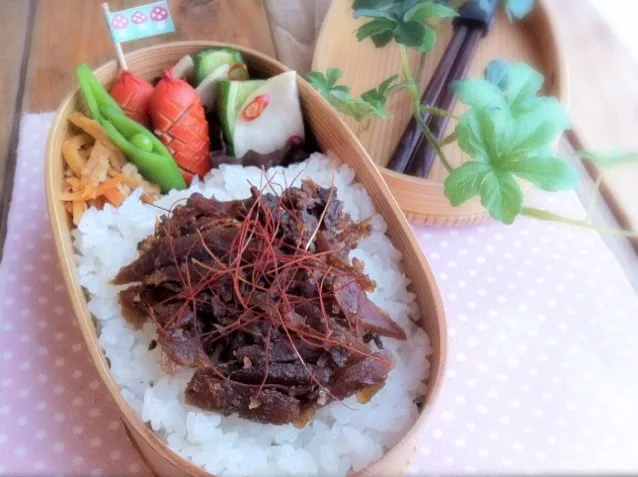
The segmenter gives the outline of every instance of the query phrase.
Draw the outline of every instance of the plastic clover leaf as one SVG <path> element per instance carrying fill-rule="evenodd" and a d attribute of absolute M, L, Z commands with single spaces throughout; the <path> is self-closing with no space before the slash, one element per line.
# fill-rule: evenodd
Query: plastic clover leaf
<path fill-rule="evenodd" d="M 552 155 L 550 145 L 553 140 L 564 128 L 564 124 L 557 121 L 542 110 L 514 117 L 506 107 L 501 109 L 472 107 L 459 119 L 455 131 L 460 148 L 473 159 L 450 172 L 444 183 L 444 193 L 454 207 L 479 195 L 483 206 L 487 209 L 492 217 L 506 224 L 511 224 L 522 209 L 523 194 L 515 177 L 529 182 L 541 189 L 549 191 L 567 190 L 573 188 L 578 182 L 577 173 L 568 163 Z"/>
<path fill-rule="evenodd" d="M 372 19 L 360 27 L 357 32 L 359 42 L 369 37 L 377 47 L 383 47 L 393 39 L 398 43 L 422 51 L 429 52 L 433 50 L 437 36 L 434 26 L 427 21 L 432 19 L 453 17 L 457 15 L 456 10 L 446 5 L 429 0 L 355 0 L 353 4 L 354 18 L 367 18 Z"/>
<path fill-rule="evenodd" d="M 534 4 L 534 0 L 504 0 L 504 9 L 510 22 L 515 20 L 519 20 L 523 18 L 532 11 Z"/>
<path fill-rule="evenodd" d="M 504 0 L 503 3 L 504 10 L 510 22 L 523 19 L 527 15 L 533 10 L 534 0 Z M 479 0 L 480 7 L 485 10 L 491 9 L 490 0 Z"/>
<path fill-rule="evenodd" d="M 399 75 L 394 75 L 384 81 L 377 87 L 363 93 L 361 98 L 355 98 L 351 96 L 349 87 L 336 84 L 342 75 L 341 69 L 333 68 L 329 68 L 325 75 L 320 72 L 309 72 L 308 77 L 310 84 L 317 89 L 328 102 L 338 111 L 342 113 L 353 117 L 358 121 L 368 118 L 379 117 L 384 119 L 390 117 L 390 113 L 387 111 L 386 106 L 389 95 L 396 90 L 394 83 Z"/>

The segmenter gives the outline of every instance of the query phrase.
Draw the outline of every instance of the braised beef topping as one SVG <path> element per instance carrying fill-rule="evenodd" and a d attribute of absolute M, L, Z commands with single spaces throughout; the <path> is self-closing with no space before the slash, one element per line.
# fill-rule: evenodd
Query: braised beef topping
<path fill-rule="evenodd" d="M 370 221 L 354 223 L 344 211 L 335 189 L 327 189 L 305 180 L 300 187 L 290 187 L 278 195 L 252 187 L 250 199 L 222 202 L 195 194 L 158 221 L 154 235 L 143 240 L 138 247 L 140 257 L 119 271 L 112 283 L 131 285 L 119 294 L 124 317 L 137 328 L 150 319 L 156 326 L 162 369 L 171 374 L 186 366 L 196 370 L 186 389 L 186 401 L 201 408 L 266 423 L 305 425 L 319 407 L 358 393 L 366 397 L 382 387 L 394 363 L 390 353 L 372 348 L 382 349 L 381 337 L 405 339 L 405 331 L 367 297 L 366 291 L 374 291 L 375 284 L 364 273 L 364 264 L 359 260 L 350 261 L 349 254 L 359 239 L 370 233 Z"/>

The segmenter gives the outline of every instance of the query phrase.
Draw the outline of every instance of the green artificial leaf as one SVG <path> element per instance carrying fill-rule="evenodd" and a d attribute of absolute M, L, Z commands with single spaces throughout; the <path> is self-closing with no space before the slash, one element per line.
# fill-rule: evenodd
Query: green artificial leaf
<path fill-rule="evenodd" d="M 579 181 L 578 173 L 571 165 L 562 159 L 551 156 L 533 156 L 519 160 L 506 162 L 501 165 L 501 169 L 511 173 L 533 184 L 540 189 L 552 192 L 563 190 L 569 190 L 575 187 Z"/>
<path fill-rule="evenodd" d="M 393 39 L 398 43 L 421 51 L 428 52 L 433 50 L 437 38 L 435 29 L 427 21 L 431 19 L 452 17 L 456 15 L 456 10 L 446 5 L 430 0 L 402 0 L 388 1 L 362 0 L 353 2 L 353 18 L 368 18 L 372 20 L 364 24 L 356 31 L 359 42 L 369 37 L 378 48 L 386 45 Z"/>
<path fill-rule="evenodd" d="M 309 72 L 307 75 L 310 84 L 321 93 L 324 97 L 336 91 L 340 91 L 344 93 L 349 93 L 350 88 L 344 85 L 336 85 L 337 81 L 342 77 L 342 71 L 337 68 L 329 68 L 324 76 L 324 74 L 320 72 Z"/>
<path fill-rule="evenodd" d="M 410 47 L 418 48 L 422 45 L 424 37 L 428 28 L 426 25 L 420 22 L 409 21 L 404 23 L 397 23 L 394 32 L 394 38 L 396 42 L 404 45 Z"/>
<path fill-rule="evenodd" d="M 510 22 L 524 18 L 527 15 L 533 10 L 534 0 L 504 0 L 504 8 L 508 18 Z"/>
<path fill-rule="evenodd" d="M 493 84 L 480 78 L 469 78 L 453 82 L 451 86 L 452 91 L 457 92 L 459 101 L 473 108 L 497 108 L 502 109 L 506 106 L 503 91 Z"/>
<path fill-rule="evenodd" d="M 339 112 L 352 117 L 359 121 L 368 118 L 379 117 L 384 119 L 390 117 L 390 113 L 387 111 L 386 106 L 389 95 L 393 93 L 393 84 L 397 79 L 399 75 L 393 75 L 382 82 L 379 86 L 364 93 L 361 98 L 355 98 L 351 96 L 349 87 L 336 84 L 342 76 L 341 70 L 334 68 L 329 68 L 325 75 L 320 72 L 309 72 L 307 76 L 311 85 L 320 92 L 323 97 Z"/>
<path fill-rule="evenodd" d="M 455 9 L 443 4 L 439 4 L 429 1 L 430 2 L 419 3 L 405 12 L 404 21 L 417 21 L 422 22 L 432 18 L 452 18 L 457 16 L 458 14 Z"/>
<path fill-rule="evenodd" d="M 388 20 L 392 22 L 396 22 L 395 17 L 391 14 L 384 10 L 374 9 L 358 9 L 354 11 L 353 16 L 356 19 L 363 17 L 370 18 L 384 19 Z"/>
<path fill-rule="evenodd" d="M 453 169 L 444 181 L 444 193 L 452 206 L 456 207 L 471 199 L 479 194 L 482 183 L 486 175 L 492 171 L 491 166 L 485 162 L 469 161 L 457 168 Z"/>
<path fill-rule="evenodd" d="M 388 98 L 388 91 L 391 86 L 397 79 L 399 75 L 394 75 L 383 81 L 375 90 L 374 88 L 363 93 L 361 99 L 373 109 L 377 116 L 383 119 L 387 119 L 392 115 L 387 111 L 386 106 Z"/>
<path fill-rule="evenodd" d="M 487 209 L 492 217 L 508 225 L 512 223 L 521 211 L 522 207 L 523 195 L 519 185 L 515 180 L 513 175 L 507 172 L 496 171 L 486 175 L 483 180 L 480 187 L 481 204 Z"/>
<path fill-rule="evenodd" d="M 502 89 L 507 98 L 511 110 L 515 112 L 520 109 L 524 109 L 526 101 L 531 97 L 534 97 L 540 90 L 544 82 L 543 75 L 525 63 L 513 63 L 509 65 Z"/>
<path fill-rule="evenodd" d="M 510 62 L 506 60 L 502 59 L 497 59 L 489 62 L 488 66 L 484 69 L 484 79 L 490 83 L 500 88 L 504 87 L 506 77 L 508 73 L 510 66 Z"/>
<path fill-rule="evenodd" d="M 401 0 L 354 0 L 352 6 L 353 10 L 368 9 L 379 9 L 384 8 L 396 3 Z"/>
<path fill-rule="evenodd" d="M 359 42 L 370 36 L 378 48 L 378 44 L 380 36 L 384 41 L 387 38 L 386 42 L 381 41 L 381 47 L 388 43 L 387 42 L 393 38 L 395 26 L 395 22 L 384 19 L 377 19 L 363 25 L 358 29 L 356 35 Z"/>
<path fill-rule="evenodd" d="M 523 113 L 511 119 L 514 123 L 511 128 L 509 154 L 514 157 L 536 153 L 542 148 L 550 144 L 564 131 L 570 127 L 571 123 L 562 106 L 555 98 L 536 98 L 535 107 L 529 112 Z"/>
<path fill-rule="evenodd" d="M 423 52 L 432 52 L 435 46 L 437 38 L 437 34 L 435 30 L 431 28 L 427 28 L 423 37 L 421 45 L 417 49 Z"/>
<path fill-rule="evenodd" d="M 506 113 L 501 110 L 496 110 L 490 111 L 486 109 L 480 109 L 472 108 L 462 115 L 458 121 L 455 131 L 459 147 L 471 157 L 474 159 L 492 164 L 492 166 L 497 166 L 501 159 L 502 144 L 507 136 L 508 131 L 509 119 Z"/>

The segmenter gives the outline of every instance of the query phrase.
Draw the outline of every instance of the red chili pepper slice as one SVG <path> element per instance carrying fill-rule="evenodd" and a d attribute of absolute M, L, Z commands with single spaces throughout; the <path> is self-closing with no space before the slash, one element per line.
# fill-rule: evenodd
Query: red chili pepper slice
<path fill-rule="evenodd" d="M 262 94 L 253 99 L 243 110 L 242 115 L 243 120 L 247 121 L 251 121 L 256 119 L 261 116 L 261 115 L 268 105 L 270 101 L 270 94 Z"/>
<path fill-rule="evenodd" d="M 229 69 L 228 74 L 228 79 L 233 81 L 236 80 L 247 80 L 249 77 L 247 67 L 245 64 L 235 64 Z"/>

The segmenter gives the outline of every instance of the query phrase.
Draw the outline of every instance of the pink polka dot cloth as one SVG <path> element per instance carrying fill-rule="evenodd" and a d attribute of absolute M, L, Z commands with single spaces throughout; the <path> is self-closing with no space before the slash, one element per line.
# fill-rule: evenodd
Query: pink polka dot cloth
<path fill-rule="evenodd" d="M 494 223 L 468 228 L 414 228 L 438 280 L 449 323 L 449 357 L 443 388 L 423 434 L 418 451 L 408 469 L 408 475 L 504 474 L 573 472 L 638 473 L 638 378 L 638 298 L 609 250 L 596 234 L 523 218 L 510 228 Z M 75 322 L 60 274 L 47 215 L 42 179 L 45 142 L 52 114 L 24 116 L 12 204 L 0 271 L 0 475 L 45 475 L 92 476 L 151 475 L 130 444 L 114 406 L 94 370 Z M 579 217 L 584 212 L 575 194 L 536 194 L 532 205 Z"/>

